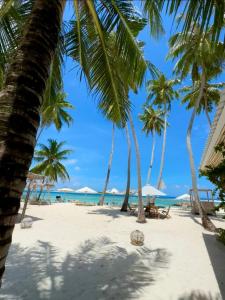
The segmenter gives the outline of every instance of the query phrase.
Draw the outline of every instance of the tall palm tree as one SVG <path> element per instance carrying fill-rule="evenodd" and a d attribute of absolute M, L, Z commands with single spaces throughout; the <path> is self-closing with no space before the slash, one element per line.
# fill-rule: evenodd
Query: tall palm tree
<path fill-rule="evenodd" d="M 196 201 L 202 221 L 202 225 L 207 229 L 214 232 L 216 228 L 202 207 L 199 197 L 198 192 L 197 179 L 193 153 L 191 142 L 191 135 L 196 113 L 198 113 L 201 107 L 201 102 L 206 100 L 206 106 L 203 108 L 207 108 L 210 100 L 207 96 L 207 88 L 209 84 L 208 80 L 212 79 L 222 71 L 222 63 L 224 59 L 224 55 L 221 49 L 223 48 L 221 43 L 211 41 L 212 37 L 212 30 L 210 29 L 202 34 L 201 28 L 196 23 L 194 30 L 186 33 L 187 34 L 179 33 L 170 38 L 170 49 L 168 57 L 174 58 L 178 58 L 175 69 L 176 74 L 180 74 L 181 78 L 186 77 L 190 71 L 191 72 L 192 82 L 192 90 L 194 94 L 197 89 L 198 93 L 193 97 L 186 96 L 191 100 L 194 99 L 194 103 L 189 105 L 194 108 L 193 109 L 187 131 L 187 135 L 186 139 L 189 156 L 192 181 L 192 187 L 194 195 L 194 200 Z M 183 101 L 186 101 L 185 97 Z"/>
<path fill-rule="evenodd" d="M 141 170 L 140 153 L 139 146 L 137 138 L 133 121 L 131 114 L 130 112 L 129 114 L 129 120 L 133 137 L 134 142 L 135 146 L 136 158 L 137 169 L 138 185 L 138 213 L 137 222 L 141 223 L 145 223 L 146 222 L 144 209 L 142 195 L 142 187 L 141 174 Z"/>
<path fill-rule="evenodd" d="M 20 200 L 26 181 L 26 176 L 32 159 L 36 138 L 36 134 L 39 123 L 39 112 L 46 82 L 48 78 L 50 64 L 56 48 L 60 29 L 63 9 L 65 2 L 64 0 L 36 0 L 29 18 L 29 20 L 20 39 L 20 44 L 17 48 L 13 61 L 8 68 L 3 87 L 0 93 L 0 153 L 0 217 L 1 221 L 0 228 L 0 278 L 2 277 L 5 267 L 5 262 L 10 244 L 11 244 L 11 238 L 20 204 Z"/>
<path fill-rule="evenodd" d="M 50 139 L 48 139 L 48 145 L 40 144 L 40 149 L 35 151 L 34 160 L 38 162 L 38 164 L 31 169 L 31 173 L 32 172 L 46 176 L 50 181 L 57 182 L 59 178 L 63 180 L 69 179 L 69 175 L 65 167 L 62 163 L 62 161 L 67 159 L 67 155 L 69 155 L 72 151 L 68 149 L 62 149 L 65 143 L 66 142 L 59 142 L 59 144 L 56 140 Z"/>
<path fill-rule="evenodd" d="M 128 156 L 127 171 L 127 182 L 125 195 L 123 203 L 121 209 L 121 211 L 127 211 L 129 201 L 130 189 L 130 176 L 131 170 L 130 172 L 131 162 L 131 143 L 130 138 L 128 125 L 126 124 L 125 128 L 127 143 Z"/>
<path fill-rule="evenodd" d="M 154 160 L 155 144 L 155 134 L 161 135 L 162 131 L 164 127 L 164 121 L 162 117 L 163 115 L 163 111 L 161 110 L 154 110 L 152 106 L 146 106 L 145 104 L 143 114 L 139 116 L 140 120 L 143 122 L 143 126 L 142 130 L 146 133 L 147 137 L 150 132 L 152 135 L 152 147 L 150 164 L 149 165 L 147 178 L 146 183 L 147 185 L 150 184 L 150 181 L 153 164 Z"/>
<path fill-rule="evenodd" d="M 6 259 L 16 218 L 20 204 L 20 198 L 25 185 L 27 173 L 32 159 L 40 117 L 39 114 L 51 65 L 53 60 L 60 34 L 62 16 L 66 0 L 36 0 L 29 16 L 29 22 L 25 23 L 19 39 L 20 43 L 15 50 L 12 63 L 7 69 L 7 73 L 0 96 L 0 146 L 0 217 L 1 221 L 0 228 L 0 272 L 0 279 L 4 272 Z M 76 45 L 79 49 L 80 59 L 83 68 L 90 71 L 88 75 L 92 80 L 90 87 L 97 97 L 104 108 L 105 103 L 116 104 L 118 112 L 118 120 L 125 115 L 129 107 L 129 103 L 121 90 L 122 85 L 110 62 L 110 50 L 107 45 L 108 34 L 113 31 L 117 36 L 116 43 L 119 54 L 124 56 L 124 64 L 120 67 L 124 72 L 141 83 L 146 68 L 146 64 L 142 57 L 142 54 L 135 40 L 136 27 L 135 22 L 140 17 L 133 7 L 133 3 L 127 0 L 99 1 L 88 1 L 79 0 L 74 1 L 76 14 L 77 26 Z M 85 42 L 86 32 L 90 34 Z M 86 61 L 82 53 L 87 53 Z"/>
<path fill-rule="evenodd" d="M 163 172 L 165 156 L 166 140 L 167 126 L 167 120 L 168 112 L 170 111 L 171 107 L 171 101 L 179 96 L 178 92 L 174 89 L 174 86 L 178 84 L 180 80 L 176 79 L 173 79 L 169 80 L 165 77 L 166 76 L 162 74 L 156 79 L 148 81 L 147 85 L 147 89 L 149 94 L 147 99 L 151 100 L 152 104 L 157 106 L 159 109 L 163 109 L 164 119 L 164 126 L 163 141 L 161 158 L 159 176 L 158 175 L 157 187 L 159 190 L 161 182 L 163 173 Z"/>
<path fill-rule="evenodd" d="M 100 197 L 99 205 L 103 205 L 104 203 L 105 194 L 107 189 L 110 175 L 111 170 L 112 162 L 114 151 L 114 136 L 115 126 L 113 122 L 112 131 L 112 142 L 110 155 L 108 165 L 107 173 L 104 186 L 101 198 Z"/>

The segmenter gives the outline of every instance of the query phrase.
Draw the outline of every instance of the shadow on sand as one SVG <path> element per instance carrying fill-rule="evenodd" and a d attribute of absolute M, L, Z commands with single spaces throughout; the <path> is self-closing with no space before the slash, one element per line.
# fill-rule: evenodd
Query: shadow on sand
<path fill-rule="evenodd" d="M 30 299 L 41 300 L 45 299 L 52 300 L 69 300 L 76 299 L 83 300 L 136 299 L 141 293 L 144 287 L 152 285 L 158 278 L 159 269 L 168 267 L 170 254 L 164 249 L 159 249 L 151 250 L 145 247 L 134 248 L 133 252 L 128 253 L 125 248 L 118 246 L 107 238 L 101 238 L 94 240 L 88 240 L 72 253 L 68 254 L 63 259 L 58 257 L 59 251 L 48 242 L 39 241 L 37 247 L 29 248 L 22 248 L 18 244 L 12 245 L 9 257 L 1 291 L 0 299 L 26 300 Z"/>
<path fill-rule="evenodd" d="M 215 296 L 210 293 L 206 294 L 200 291 L 193 291 L 189 294 L 185 294 L 177 299 L 180 300 L 222 300 L 221 296 L 219 295 L 215 295 Z"/>
<path fill-rule="evenodd" d="M 126 216 L 130 217 L 130 216 L 129 212 L 122 212 L 121 213 L 120 208 L 114 208 L 111 207 L 107 208 L 99 208 L 88 212 L 88 214 L 90 214 L 105 215 L 110 217 L 114 219 L 119 218 L 122 216 Z"/>
<path fill-rule="evenodd" d="M 214 235 L 203 233 L 203 238 L 209 255 L 214 272 L 215 275 L 217 280 L 218 286 L 219 286 L 221 295 L 222 295 L 222 299 L 225 299 L 225 247 L 221 242 L 217 241 L 216 237 Z"/>
<path fill-rule="evenodd" d="M 31 218 L 32 220 L 32 222 L 43 220 L 43 219 L 37 217 L 31 216 L 26 214 L 24 218 Z M 18 213 L 16 224 L 22 223 L 21 222 L 21 213 Z"/>

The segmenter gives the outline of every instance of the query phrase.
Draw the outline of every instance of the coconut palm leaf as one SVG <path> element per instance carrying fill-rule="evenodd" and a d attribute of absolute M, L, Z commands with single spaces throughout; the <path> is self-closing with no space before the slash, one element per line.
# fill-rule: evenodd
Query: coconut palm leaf
<path fill-rule="evenodd" d="M 139 118 L 143 123 L 143 126 L 142 131 L 143 131 L 148 135 L 149 133 L 153 134 L 153 132 L 157 132 L 160 136 L 164 127 L 164 112 L 161 110 L 153 110 L 155 109 L 151 106 L 144 106 L 144 110 L 143 114 L 140 115 Z"/>
<path fill-rule="evenodd" d="M 122 66 L 124 72 L 132 78 L 133 86 L 138 86 L 142 83 L 146 69 L 148 68 L 148 63 L 144 60 L 142 51 L 135 38 L 140 30 L 145 26 L 146 22 L 134 9 L 132 1 L 124 0 L 116 0 L 110 1 L 102 0 L 100 1 L 75 1 L 76 21 L 71 24 L 71 29 L 67 35 L 67 49 L 68 53 L 73 59 L 79 63 L 87 79 L 90 89 L 99 101 L 99 106 L 114 123 L 126 123 L 127 118 L 127 114 L 130 108 L 130 104 L 127 98 L 127 93 L 124 92 L 122 78 L 115 69 L 115 62 L 111 60 L 112 45 L 111 41 L 113 32 L 115 35 L 114 46 L 117 50 L 117 57 L 123 57 Z"/>
<path fill-rule="evenodd" d="M 201 33 L 204 34 L 211 25 L 212 27 L 212 33 L 211 37 L 213 41 L 218 41 L 221 35 L 222 30 L 224 26 L 225 2 L 220 0 L 197 0 L 199 1 L 193 0 L 186 1 L 178 0 L 169 0 L 171 1 L 163 0 L 159 0 L 159 6 L 161 9 L 165 8 L 167 13 L 176 17 L 178 11 L 181 11 L 182 18 L 181 16 L 178 26 L 182 26 L 182 32 L 186 35 L 190 31 L 191 31 L 195 28 L 196 24 L 199 24 Z"/>
<path fill-rule="evenodd" d="M 62 149 L 65 144 L 65 142 L 60 142 L 59 144 L 56 140 L 50 139 L 48 139 L 48 146 L 41 144 L 39 146 L 40 149 L 35 151 L 34 160 L 40 163 L 37 164 L 37 165 L 32 168 L 31 172 L 44 175 L 48 177 L 51 181 L 55 181 L 57 182 L 59 178 L 63 180 L 69 179 L 69 175 L 65 167 L 61 162 L 62 161 L 67 159 L 67 157 L 72 151 L 68 149 Z"/>

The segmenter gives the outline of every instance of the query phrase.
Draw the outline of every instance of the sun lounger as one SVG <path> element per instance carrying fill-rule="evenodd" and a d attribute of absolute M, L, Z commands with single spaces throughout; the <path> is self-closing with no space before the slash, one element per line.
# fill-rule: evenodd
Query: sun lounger
<path fill-rule="evenodd" d="M 170 205 L 166 211 L 165 209 L 159 212 L 160 216 L 160 218 L 164 219 L 172 217 L 169 215 L 170 207 Z"/>
<path fill-rule="evenodd" d="M 135 207 L 130 207 L 132 206 L 128 203 L 129 214 L 132 215 L 136 215 L 137 213 L 137 208 Z"/>

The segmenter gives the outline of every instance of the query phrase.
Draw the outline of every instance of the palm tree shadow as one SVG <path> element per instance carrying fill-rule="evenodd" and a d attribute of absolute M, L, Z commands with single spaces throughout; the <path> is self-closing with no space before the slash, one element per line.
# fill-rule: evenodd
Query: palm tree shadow
<path fill-rule="evenodd" d="M 180 300 L 222 300 L 220 296 L 221 295 L 213 295 L 210 293 L 207 294 L 203 292 L 199 291 L 193 291 L 189 294 L 185 294 L 177 299 Z"/>
<path fill-rule="evenodd" d="M 159 269 L 168 267 L 169 258 L 170 254 L 164 249 L 159 249 L 151 250 L 145 247 L 135 248 L 133 252 L 128 253 L 126 249 L 117 245 L 107 238 L 104 237 L 96 240 L 87 240 L 72 253 L 66 255 L 64 259 L 59 258 L 59 250 L 47 242 L 41 241 L 38 242 L 38 247 L 28 248 L 24 248 L 16 244 L 12 245 L 9 257 L 1 292 L 0 299 L 4 299 L 23 300 L 27 299 L 44 300 L 66 300 L 77 299 L 81 300 L 126 299 L 136 299 L 144 287 L 152 285 L 158 278 Z"/>
<path fill-rule="evenodd" d="M 99 209 L 92 210 L 87 213 L 90 214 L 96 214 L 105 215 L 111 217 L 112 219 L 116 219 L 121 217 L 122 216 L 131 216 L 127 213 L 129 212 L 124 212 L 120 211 L 120 208 L 97 208 Z"/>
<path fill-rule="evenodd" d="M 43 219 L 37 217 L 31 216 L 26 214 L 24 217 L 25 218 L 29 218 L 33 221 L 32 222 L 43 220 Z M 18 213 L 16 223 L 17 224 L 21 223 L 21 213 Z"/>
<path fill-rule="evenodd" d="M 222 299 L 225 299 L 225 246 L 220 242 L 216 239 L 215 235 L 214 235 L 203 233 L 203 237 L 209 256 L 217 281 L 218 285 L 219 286 L 221 295 L 222 295 Z"/>

